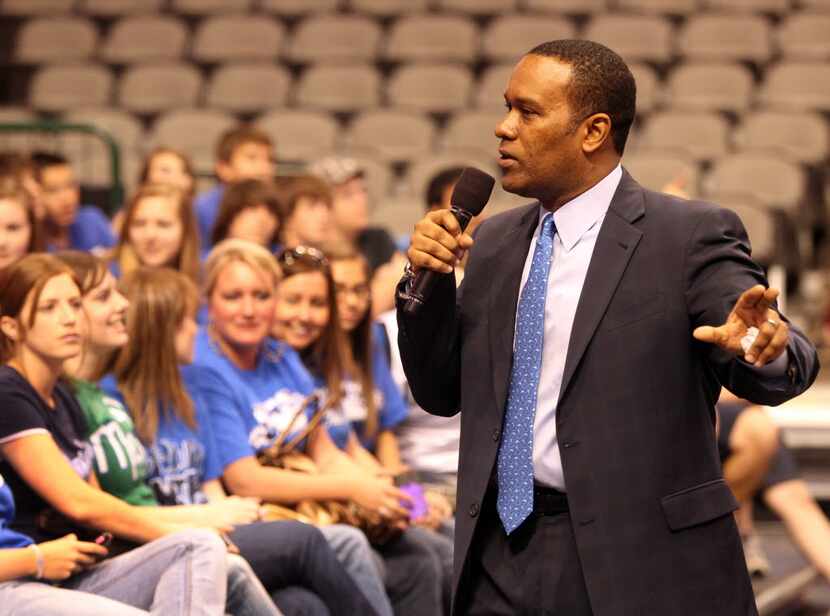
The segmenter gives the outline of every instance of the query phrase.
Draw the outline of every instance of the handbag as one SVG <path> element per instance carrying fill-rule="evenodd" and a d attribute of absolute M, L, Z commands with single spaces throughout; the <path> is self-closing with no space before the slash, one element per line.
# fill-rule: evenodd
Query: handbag
<path fill-rule="evenodd" d="M 341 523 L 361 529 L 373 545 L 382 545 L 401 534 L 401 529 L 379 514 L 363 507 L 352 501 L 304 499 L 292 507 L 274 504 L 265 504 L 262 508 L 262 519 L 267 521 L 284 520 L 292 520 L 320 526 Z M 289 424 L 272 445 L 256 454 L 261 465 L 312 475 L 321 473 L 311 457 L 297 450 L 299 444 L 309 436 L 319 425 L 325 413 L 328 409 L 328 405 L 319 405 L 319 395 L 313 394 L 305 398 Z M 288 440 L 288 436 L 299 418 L 313 403 L 317 408 L 305 427 Z"/>

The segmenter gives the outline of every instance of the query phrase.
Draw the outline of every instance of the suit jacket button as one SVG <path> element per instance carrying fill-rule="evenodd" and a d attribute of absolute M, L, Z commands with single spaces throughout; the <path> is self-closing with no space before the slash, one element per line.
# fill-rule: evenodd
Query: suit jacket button
<path fill-rule="evenodd" d="M 478 515 L 479 511 L 479 506 L 477 502 L 473 502 L 470 506 L 469 510 L 469 514 L 471 517 L 475 517 Z"/>
<path fill-rule="evenodd" d="M 500 438 L 500 429 L 496 428 L 494 428 L 492 432 L 492 438 L 495 443 L 499 442 Z"/>

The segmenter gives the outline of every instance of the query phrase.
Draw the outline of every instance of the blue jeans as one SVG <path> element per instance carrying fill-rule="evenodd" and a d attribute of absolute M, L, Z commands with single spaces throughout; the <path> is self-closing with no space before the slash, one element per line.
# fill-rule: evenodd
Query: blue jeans
<path fill-rule="evenodd" d="M 205 530 L 191 530 L 170 535 L 137 548 L 118 557 L 106 560 L 66 580 L 61 588 L 30 579 L 20 580 L 0 584 L 0 606 L 17 616 L 41 616 L 46 614 L 58 616 L 102 616 L 109 614 L 132 616 L 151 614 L 155 616 L 222 616 L 225 612 L 227 570 L 225 546 L 215 533 Z"/>
<path fill-rule="evenodd" d="M 226 611 L 233 616 L 282 616 L 249 564 L 243 557 L 233 554 L 227 554 L 227 594 Z"/>
<path fill-rule="evenodd" d="M 389 598 L 386 593 L 380 572 L 377 567 L 373 551 L 364 534 L 359 530 L 350 526 L 338 524 L 319 528 L 338 559 L 379 616 L 393 616 L 393 611 Z"/>

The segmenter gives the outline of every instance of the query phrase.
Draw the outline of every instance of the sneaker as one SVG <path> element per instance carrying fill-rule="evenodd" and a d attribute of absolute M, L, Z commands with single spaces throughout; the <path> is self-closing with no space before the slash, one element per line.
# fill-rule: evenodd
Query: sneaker
<path fill-rule="evenodd" d="M 770 572 L 771 566 L 761 543 L 759 536 L 754 533 L 742 537 L 743 549 L 747 568 L 751 577 L 766 577 Z"/>

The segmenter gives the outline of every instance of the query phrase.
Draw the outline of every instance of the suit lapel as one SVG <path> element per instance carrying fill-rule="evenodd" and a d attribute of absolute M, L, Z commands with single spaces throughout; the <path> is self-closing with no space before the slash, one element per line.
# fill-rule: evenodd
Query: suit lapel
<path fill-rule="evenodd" d="M 534 231 L 538 223 L 539 205 L 536 203 L 527 207 L 514 227 L 508 229 L 502 237 L 495 252 L 495 259 L 498 259 L 498 268 L 494 268 L 492 283 L 489 294 L 490 309 L 489 332 L 493 365 L 493 384 L 496 404 L 499 414 L 503 413 L 507 392 L 507 384 L 512 361 L 516 310 L 519 294 L 522 272 Z"/>
<path fill-rule="evenodd" d="M 592 337 L 597 329 L 631 257 L 642 235 L 641 231 L 630 223 L 644 214 L 643 193 L 641 188 L 625 171 L 613 198 L 599 233 L 578 304 L 571 332 L 559 400 L 563 400 L 571 380 Z"/>

